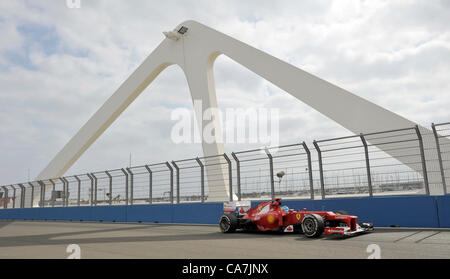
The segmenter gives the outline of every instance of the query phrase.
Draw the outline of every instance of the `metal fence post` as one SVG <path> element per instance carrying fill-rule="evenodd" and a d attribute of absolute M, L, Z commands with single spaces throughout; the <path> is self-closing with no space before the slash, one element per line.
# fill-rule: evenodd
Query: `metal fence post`
<path fill-rule="evenodd" d="M 364 147 L 365 157 L 366 165 L 366 169 L 368 182 L 369 196 L 372 197 L 373 197 L 373 189 L 371 173 L 369 156 L 368 147 L 366 140 L 362 132 L 360 135 L 360 137 Z"/>
<path fill-rule="evenodd" d="M 63 188 L 62 192 L 64 195 L 65 191 L 65 184 L 64 180 L 61 179 L 63 178 L 59 178 L 59 179 L 63 184 Z M 62 206 L 64 206 L 64 196 L 62 196 Z"/>
<path fill-rule="evenodd" d="M 310 197 L 313 201 L 314 197 L 314 193 L 313 180 L 312 166 L 311 153 L 308 147 L 304 141 L 303 140 L 302 145 L 307 155 L 308 167 L 309 180 L 310 188 Z"/>
<path fill-rule="evenodd" d="M 67 207 L 69 206 L 69 181 L 64 177 L 61 178 L 65 181 L 65 183 L 66 185 L 64 193 L 64 206 Z"/>
<path fill-rule="evenodd" d="M 81 188 L 81 181 L 76 174 L 75 176 L 74 174 L 74 177 L 77 181 L 77 206 L 80 206 L 80 202 Z"/>
<path fill-rule="evenodd" d="M 6 187 L 4 186 L 2 186 L 3 192 L 4 190 L 3 206 L 4 209 L 7 209 L 8 205 L 8 199 L 9 199 L 8 195 L 8 191 Z"/>
<path fill-rule="evenodd" d="M 240 167 L 240 162 L 235 153 L 233 151 L 231 154 L 234 159 L 236 163 L 236 167 L 237 181 L 237 189 L 238 201 L 241 201 L 241 184 Z"/>
<path fill-rule="evenodd" d="M 59 179 L 63 184 L 63 191 L 62 206 L 65 207 L 65 203 L 66 187 L 66 183 L 62 177 L 59 178 Z"/>
<path fill-rule="evenodd" d="M 5 195 L 5 206 L 6 210 L 8 208 L 9 200 L 9 191 L 7 187 L 3 186 L 2 188 L 4 189 Z"/>
<path fill-rule="evenodd" d="M 49 180 L 52 185 L 52 192 L 51 197 L 52 203 L 52 207 L 54 207 L 55 203 L 54 192 L 55 194 L 56 185 L 55 187 L 55 182 L 51 179 L 49 179 Z"/>
<path fill-rule="evenodd" d="M 322 152 L 319 147 L 317 142 L 314 139 L 313 144 L 318 154 L 319 168 L 320 177 L 321 193 L 322 199 L 325 199 L 325 194 L 324 177 L 323 171 L 322 156 Z"/>
<path fill-rule="evenodd" d="M 438 134 L 434 123 L 431 124 L 432 128 L 435 139 L 438 157 L 441 175 L 442 182 L 443 186 L 443 192 L 445 196 L 447 193 L 447 189 L 445 176 L 443 164 L 442 160 L 442 156 L 440 147 L 439 136 Z"/>
<path fill-rule="evenodd" d="M 149 204 L 152 204 L 152 198 L 153 200 L 152 195 L 153 194 L 152 191 L 153 191 L 152 186 L 153 181 L 152 176 L 152 172 L 149 166 L 147 165 L 145 165 L 146 170 L 149 172 Z"/>
<path fill-rule="evenodd" d="M 93 205 L 96 206 L 98 202 L 98 180 L 94 173 L 91 173 L 91 177 L 92 176 L 94 181 L 93 194 Z"/>
<path fill-rule="evenodd" d="M 6 198 L 5 202 L 6 200 L 6 207 L 4 208 L 8 208 L 9 206 L 10 192 L 8 188 L 6 187 L 8 186 L 3 186 L 4 191 L 5 191 Z"/>
<path fill-rule="evenodd" d="M 125 169 L 122 168 L 121 171 L 124 173 L 125 177 L 125 191 L 126 205 L 130 204 L 129 203 L 129 193 L 128 186 L 129 188 L 128 179 L 128 174 L 125 170 Z"/>
<path fill-rule="evenodd" d="M 42 185 L 40 181 L 36 181 L 37 183 L 38 188 L 39 186 L 38 190 L 39 188 L 39 198 L 38 207 L 42 207 Z"/>
<path fill-rule="evenodd" d="M 14 185 L 10 185 L 10 186 L 13 190 L 13 209 L 15 209 L 16 205 L 16 187 L 15 189 Z"/>
<path fill-rule="evenodd" d="M 66 205 L 66 195 L 68 184 L 67 186 L 67 182 L 62 176 L 60 179 L 63 183 L 63 207 L 67 206 Z"/>
<path fill-rule="evenodd" d="M 15 197 L 16 193 L 15 192 L 15 187 L 14 189 L 13 185 L 10 185 L 8 186 L 12 188 L 12 198 L 11 196 L 12 202 L 12 207 L 14 210 L 15 206 Z"/>
<path fill-rule="evenodd" d="M 180 171 L 178 165 L 174 162 L 176 161 L 172 161 L 172 165 L 175 167 L 176 173 L 176 203 L 179 204 L 180 202 Z"/>
<path fill-rule="evenodd" d="M 134 201 L 134 175 L 130 168 L 126 168 L 126 169 L 130 175 L 130 204 L 133 205 Z"/>
<path fill-rule="evenodd" d="M 69 194 L 70 196 L 69 187 L 70 183 L 66 178 L 66 177 L 61 178 L 65 181 L 66 185 L 64 196 L 65 206 L 68 207 L 69 205 Z"/>
<path fill-rule="evenodd" d="M 24 208 L 25 196 L 25 186 L 22 184 L 18 184 L 21 189 L 21 195 L 20 208 Z"/>
<path fill-rule="evenodd" d="M 108 199 L 109 197 L 108 201 L 109 205 L 112 205 L 112 177 L 108 171 L 105 171 L 105 173 L 108 177 L 109 181 L 109 192 Z"/>
<path fill-rule="evenodd" d="M 7 206 L 4 208 L 8 208 L 9 206 L 9 201 L 10 197 L 9 193 L 10 195 L 8 188 L 5 186 L 3 186 L 4 191 L 5 191 L 6 198 L 5 202 L 6 201 L 5 205 Z"/>
<path fill-rule="evenodd" d="M 93 206 L 93 193 L 94 183 L 94 179 L 89 173 L 85 174 L 87 175 L 91 182 L 90 193 L 90 205 Z"/>
<path fill-rule="evenodd" d="M 64 182 L 65 185 L 64 190 L 64 197 L 63 201 L 64 207 L 70 206 L 69 205 L 69 182 L 65 177 L 61 177 L 61 178 Z"/>
<path fill-rule="evenodd" d="M 274 177 L 273 162 L 273 158 L 268 149 L 266 147 L 265 151 L 268 157 L 269 161 L 270 172 L 271 190 L 271 198 L 274 199 L 275 197 Z"/>
<path fill-rule="evenodd" d="M 228 156 L 224 153 L 223 155 L 225 159 L 227 162 L 228 168 L 229 186 L 229 200 L 232 201 L 233 201 L 233 193 L 232 176 L 232 166 L 231 161 Z"/>
<path fill-rule="evenodd" d="M 30 185 L 31 189 L 31 199 L 30 204 L 31 202 L 31 208 L 33 208 L 34 192 L 34 185 L 30 182 L 27 183 Z"/>
<path fill-rule="evenodd" d="M 40 198 L 39 207 L 44 207 L 44 199 L 45 185 L 42 181 L 38 181 L 38 183 L 40 186 Z"/>
<path fill-rule="evenodd" d="M 204 166 L 200 159 L 197 156 L 196 160 L 200 167 L 201 181 L 201 202 L 203 203 L 205 201 L 204 194 L 205 185 L 204 184 L 205 180 L 204 179 Z"/>
<path fill-rule="evenodd" d="M 170 203 L 173 204 L 173 169 L 169 162 L 166 162 L 166 166 L 167 166 L 170 172 Z"/>
<path fill-rule="evenodd" d="M 422 167 L 424 181 L 426 193 L 426 195 L 430 195 L 429 186 L 428 176 L 427 171 L 425 158 L 424 151 L 423 142 L 421 134 L 419 130 L 418 125 L 416 125 L 415 128 L 416 133 L 419 141 L 419 145 L 421 157 Z"/>
<path fill-rule="evenodd" d="M 41 201 L 42 203 L 42 207 L 45 207 L 45 201 L 46 187 L 46 183 L 43 182 L 45 181 L 40 181 L 41 183 L 41 190 L 42 196 Z"/>

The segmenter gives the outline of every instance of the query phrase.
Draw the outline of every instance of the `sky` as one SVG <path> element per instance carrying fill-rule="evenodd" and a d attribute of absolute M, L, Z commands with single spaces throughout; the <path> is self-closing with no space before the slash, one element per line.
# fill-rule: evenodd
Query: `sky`
<path fill-rule="evenodd" d="M 445 0 L 419 1 L 357 1 L 351 0 L 329 1 L 322 0 L 304 1 L 222 1 L 208 0 L 186 1 L 155 1 L 81 0 L 81 8 L 69 8 L 64 0 L 0 1 L 0 185 L 19 183 L 35 178 L 81 127 L 164 38 L 163 31 L 169 31 L 185 20 L 193 19 L 255 47 L 337 85 L 422 125 L 449 121 L 450 91 L 450 2 Z M 202 156 L 201 144 L 176 144 L 169 138 L 175 121 L 171 119 L 171 112 L 178 108 L 192 109 L 192 102 L 184 75 L 179 67 L 171 66 L 163 72 L 81 157 L 68 171 L 68 175 L 129 166 L 130 158 L 132 166 Z M 218 57 L 214 67 L 216 87 L 219 108 L 279 108 L 280 145 L 347 135 L 349 131 L 223 55 Z M 254 144 L 224 144 L 227 152 L 248 149 Z"/>

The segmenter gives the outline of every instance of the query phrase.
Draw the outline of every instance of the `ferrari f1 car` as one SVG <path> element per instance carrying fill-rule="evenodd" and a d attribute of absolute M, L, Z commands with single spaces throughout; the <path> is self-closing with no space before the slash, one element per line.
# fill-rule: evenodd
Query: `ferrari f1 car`
<path fill-rule="evenodd" d="M 374 230 L 372 223 L 357 223 L 357 216 L 348 215 L 341 211 L 321 211 L 293 210 L 281 205 L 281 199 L 274 199 L 276 200 L 263 202 L 250 209 L 250 201 L 228 202 L 224 204 L 224 212 L 219 221 L 220 230 L 224 233 L 232 233 L 239 229 L 249 231 L 272 231 L 295 232 L 302 233 L 308 238 L 318 237 L 323 234 L 328 235 L 338 234 L 344 236 L 349 236 Z"/>

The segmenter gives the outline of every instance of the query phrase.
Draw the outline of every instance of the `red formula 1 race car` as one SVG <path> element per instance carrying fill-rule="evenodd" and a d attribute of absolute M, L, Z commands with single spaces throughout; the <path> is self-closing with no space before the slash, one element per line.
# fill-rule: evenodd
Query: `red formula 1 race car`
<path fill-rule="evenodd" d="M 272 231 L 295 232 L 302 233 L 308 237 L 318 237 L 323 234 L 327 235 L 338 234 L 343 236 L 347 236 L 365 232 L 373 231 L 373 223 L 357 223 L 357 216 L 347 215 L 342 212 L 322 211 L 293 210 L 285 206 L 281 206 L 281 199 L 276 199 L 272 201 L 263 202 L 252 208 L 249 201 L 231 202 L 224 203 L 224 212 L 219 221 L 219 225 L 222 232 L 226 233 L 230 233 L 240 229 L 250 231 Z"/>

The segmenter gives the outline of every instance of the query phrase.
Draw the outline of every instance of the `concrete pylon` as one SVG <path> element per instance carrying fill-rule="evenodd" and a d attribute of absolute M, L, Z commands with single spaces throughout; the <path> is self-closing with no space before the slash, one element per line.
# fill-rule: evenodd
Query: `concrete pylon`
<path fill-rule="evenodd" d="M 166 37 L 160 44 L 100 108 L 52 160 L 39 175 L 36 180 L 41 180 L 62 176 L 89 147 L 117 118 L 156 77 L 169 65 L 178 65 L 185 73 L 193 100 L 202 100 L 204 110 L 217 107 L 213 69 L 213 64 L 218 55 L 223 54 L 272 83 L 356 134 L 410 127 L 415 127 L 415 123 L 386 109 L 357 96 L 347 91 L 268 54 L 195 21 L 190 20 L 182 23 L 170 32 L 164 32 Z M 225 170 L 223 174 L 223 182 L 218 181 L 216 172 L 214 182 L 209 182 L 210 201 L 217 200 L 227 200 L 229 196 L 228 187 Z M 203 141 L 202 145 L 204 156 L 210 156 L 222 154 L 224 149 L 223 144 L 218 142 L 210 144 Z M 401 157 L 402 153 L 393 151 L 385 151 L 418 172 L 422 172 L 421 168 L 404 161 Z M 202 131 L 206 124 L 201 115 L 196 114 L 198 126 Z M 216 138 L 221 138 L 221 132 L 220 127 L 216 127 Z M 206 168 L 206 172 L 209 181 L 211 176 Z M 429 130 L 420 126 L 421 130 Z"/>

